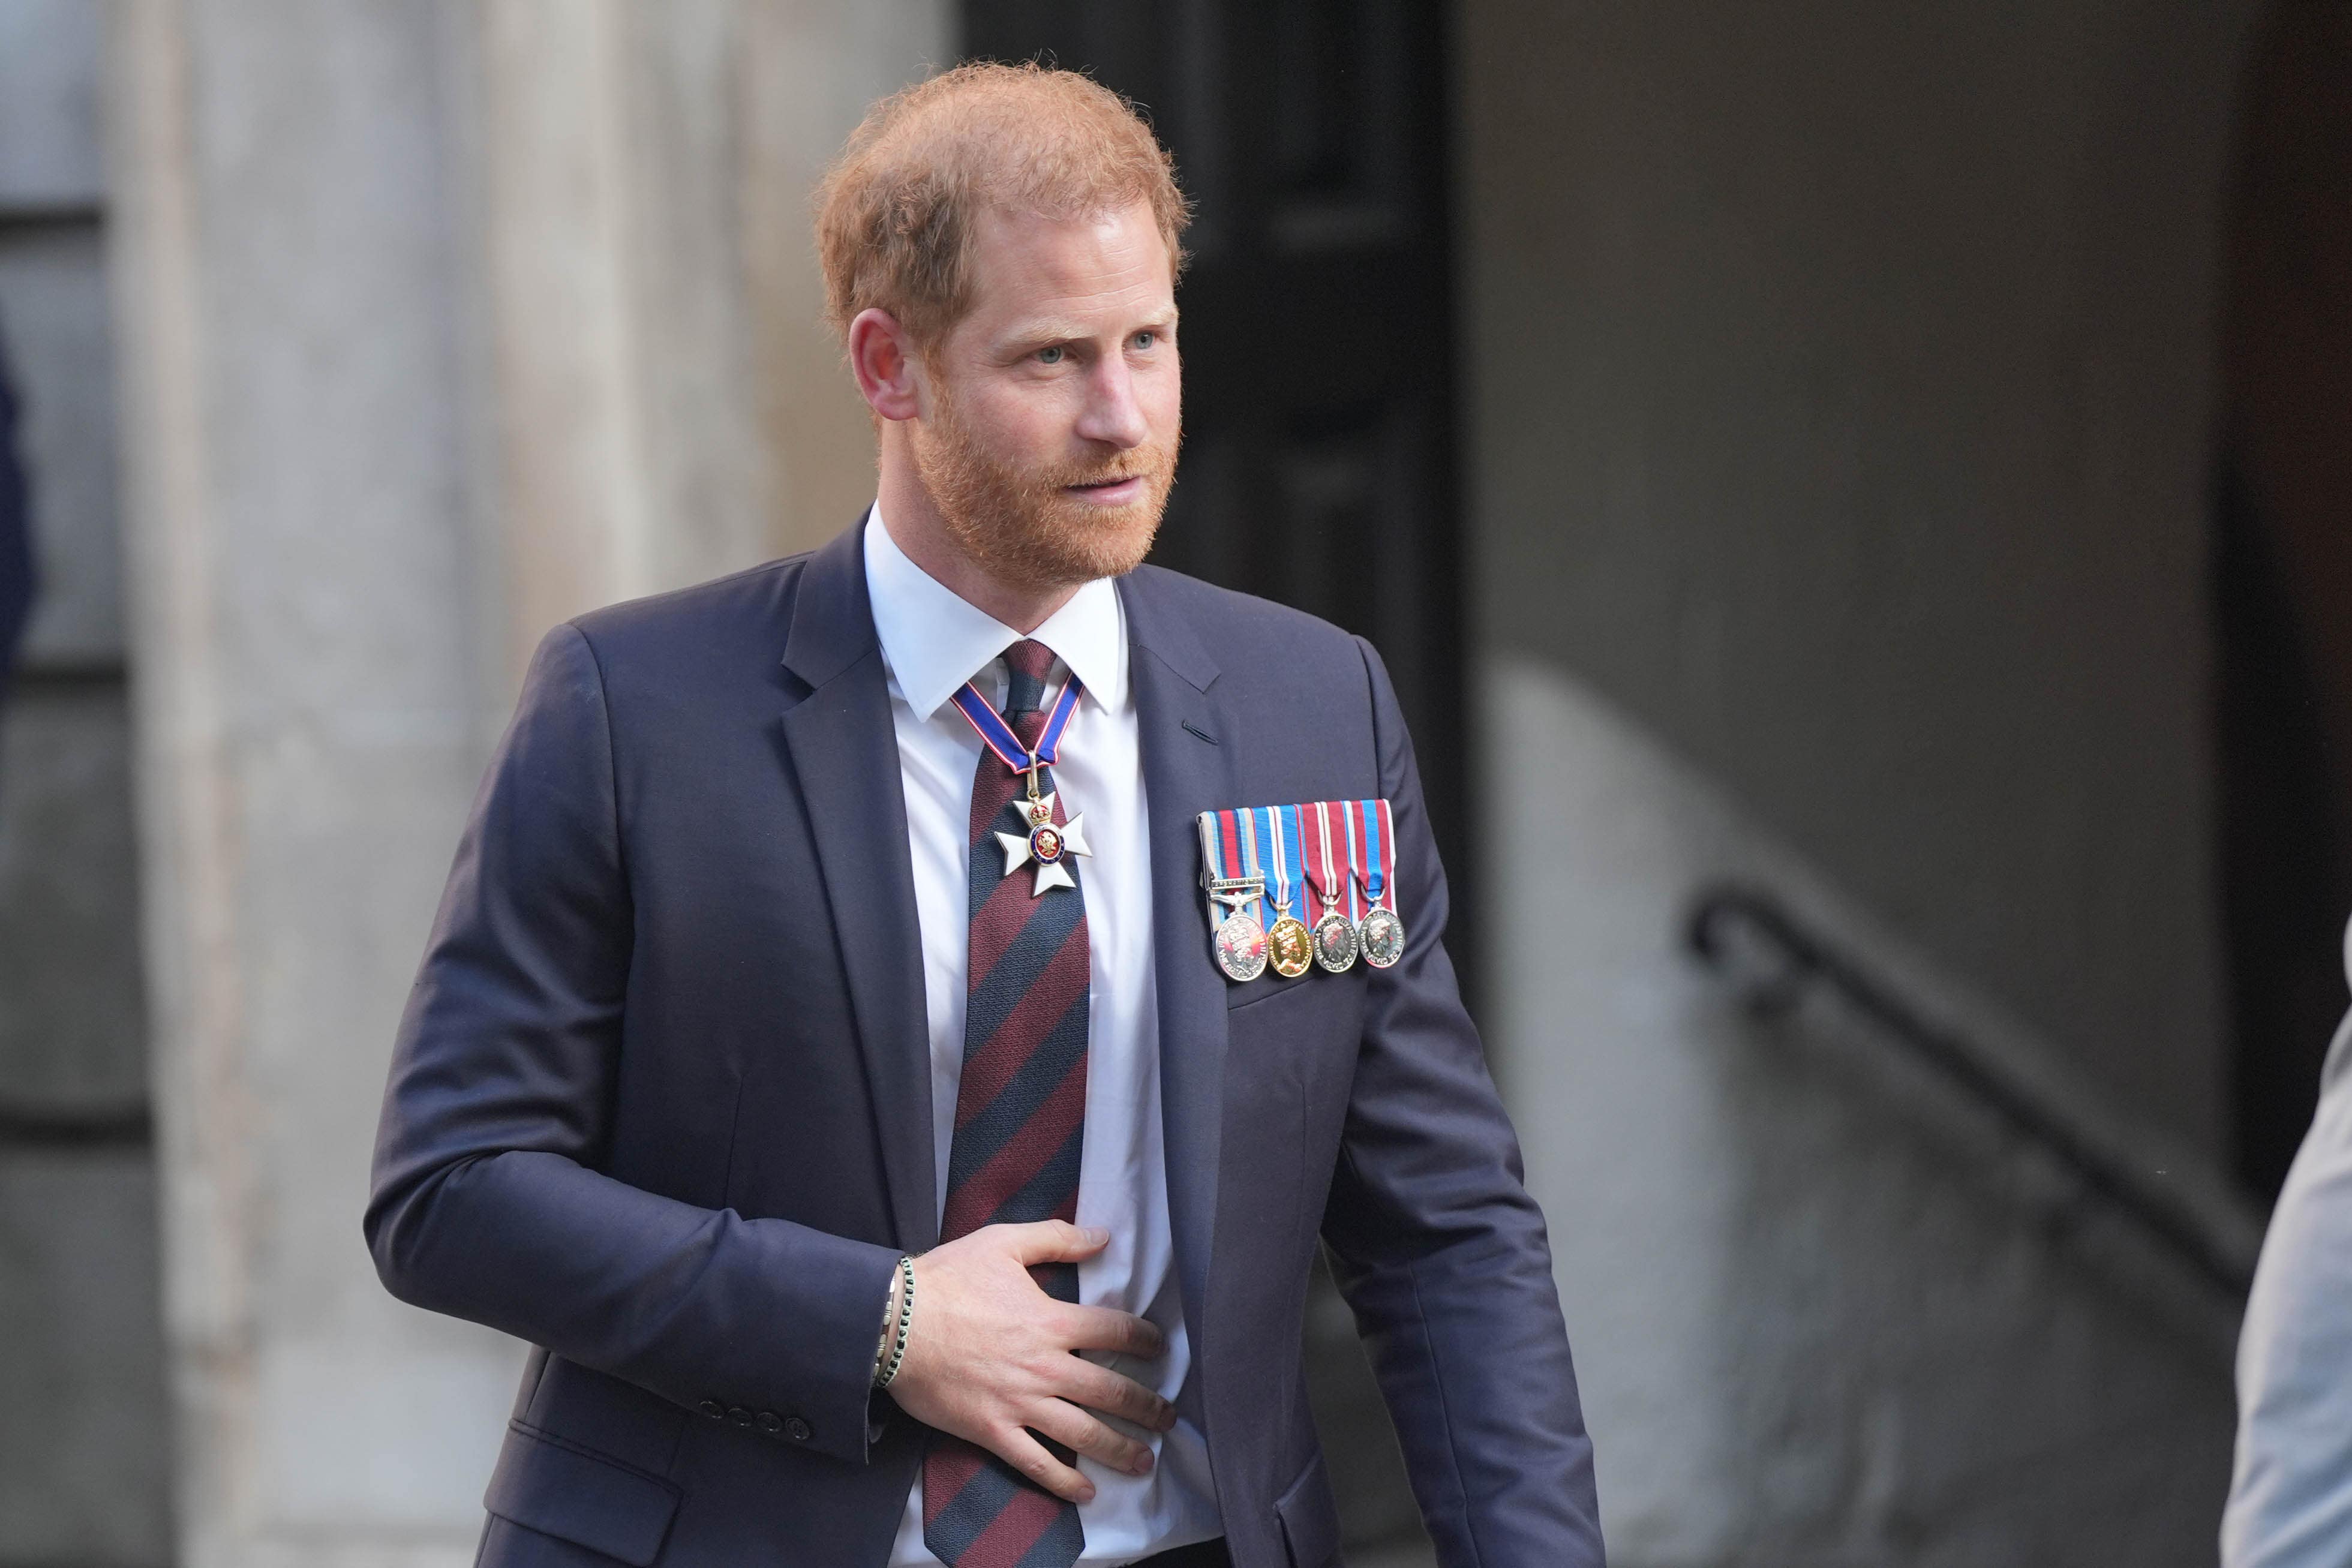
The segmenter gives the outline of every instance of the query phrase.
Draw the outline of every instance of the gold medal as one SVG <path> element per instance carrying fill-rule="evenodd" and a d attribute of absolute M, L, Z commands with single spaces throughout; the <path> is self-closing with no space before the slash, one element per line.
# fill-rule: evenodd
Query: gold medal
<path fill-rule="evenodd" d="M 1277 974 L 1285 978 L 1297 978 L 1305 974 L 1313 963 L 1313 940 L 1306 925 L 1295 916 L 1284 913 L 1268 931 L 1265 938 L 1269 962 Z"/>

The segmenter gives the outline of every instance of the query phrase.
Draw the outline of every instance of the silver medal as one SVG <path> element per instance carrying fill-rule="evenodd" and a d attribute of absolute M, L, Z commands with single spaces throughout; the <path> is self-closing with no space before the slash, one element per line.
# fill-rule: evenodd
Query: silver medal
<path fill-rule="evenodd" d="M 1406 941 L 1405 927 L 1400 916 L 1385 907 L 1375 906 L 1367 912 L 1359 926 L 1358 932 L 1363 960 L 1373 967 L 1385 969 L 1396 963 L 1402 955 Z"/>
<path fill-rule="evenodd" d="M 1024 863 L 1035 862 L 1033 899 L 1055 887 L 1076 888 L 1066 862 L 1069 856 L 1092 856 L 1083 834 L 1082 816 L 1073 816 L 1058 826 L 1052 821 L 1056 795 L 1046 794 L 1010 802 L 1008 806 L 1023 818 L 1024 833 L 995 832 L 1004 855 L 1003 875 L 1008 876 Z"/>
<path fill-rule="evenodd" d="M 1257 919 L 1247 911 L 1238 910 L 1221 922 L 1214 934 L 1214 952 L 1221 971 L 1232 981 L 1244 984 L 1258 977 L 1267 969 L 1267 935 Z"/>
<path fill-rule="evenodd" d="M 1355 926 L 1343 912 L 1333 907 L 1327 910 L 1314 927 L 1312 936 L 1314 960 L 1327 973 L 1340 973 L 1352 967 L 1358 956 L 1360 944 Z"/>

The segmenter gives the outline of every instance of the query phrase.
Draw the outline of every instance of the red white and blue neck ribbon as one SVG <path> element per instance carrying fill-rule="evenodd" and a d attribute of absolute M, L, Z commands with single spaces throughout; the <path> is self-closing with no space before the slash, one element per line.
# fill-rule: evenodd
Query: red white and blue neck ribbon
<path fill-rule="evenodd" d="M 1031 773 L 1034 768 L 1056 764 L 1059 746 L 1084 689 L 1074 671 L 1052 707 L 1034 753 L 1025 747 L 1005 720 L 970 680 L 950 698 L 989 749 L 1014 773 Z"/>

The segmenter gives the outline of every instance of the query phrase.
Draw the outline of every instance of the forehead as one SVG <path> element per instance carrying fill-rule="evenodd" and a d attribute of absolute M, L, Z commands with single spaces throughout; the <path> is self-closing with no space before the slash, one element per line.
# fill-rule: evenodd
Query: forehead
<path fill-rule="evenodd" d="M 968 256 L 971 303 L 971 324 L 987 332 L 1008 330 L 1045 316 L 1093 323 L 1105 318 L 1163 311 L 1172 303 L 1172 258 L 1147 205 L 1139 203 L 1110 212 L 1065 219 L 995 210 L 983 211 L 975 226 Z"/>

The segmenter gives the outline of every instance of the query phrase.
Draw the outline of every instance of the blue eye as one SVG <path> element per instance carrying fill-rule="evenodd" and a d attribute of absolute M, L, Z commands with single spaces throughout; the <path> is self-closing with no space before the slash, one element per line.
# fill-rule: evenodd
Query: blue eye
<path fill-rule="evenodd" d="M 1039 350 L 1036 357 L 1042 363 L 1047 364 L 1055 364 L 1060 363 L 1066 352 L 1064 347 L 1057 345 Z"/>
<path fill-rule="evenodd" d="M 1152 346 L 1157 342 L 1158 334 L 1150 329 L 1139 332 L 1134 336 L 1137 347 L 1147 349 Z"/>

